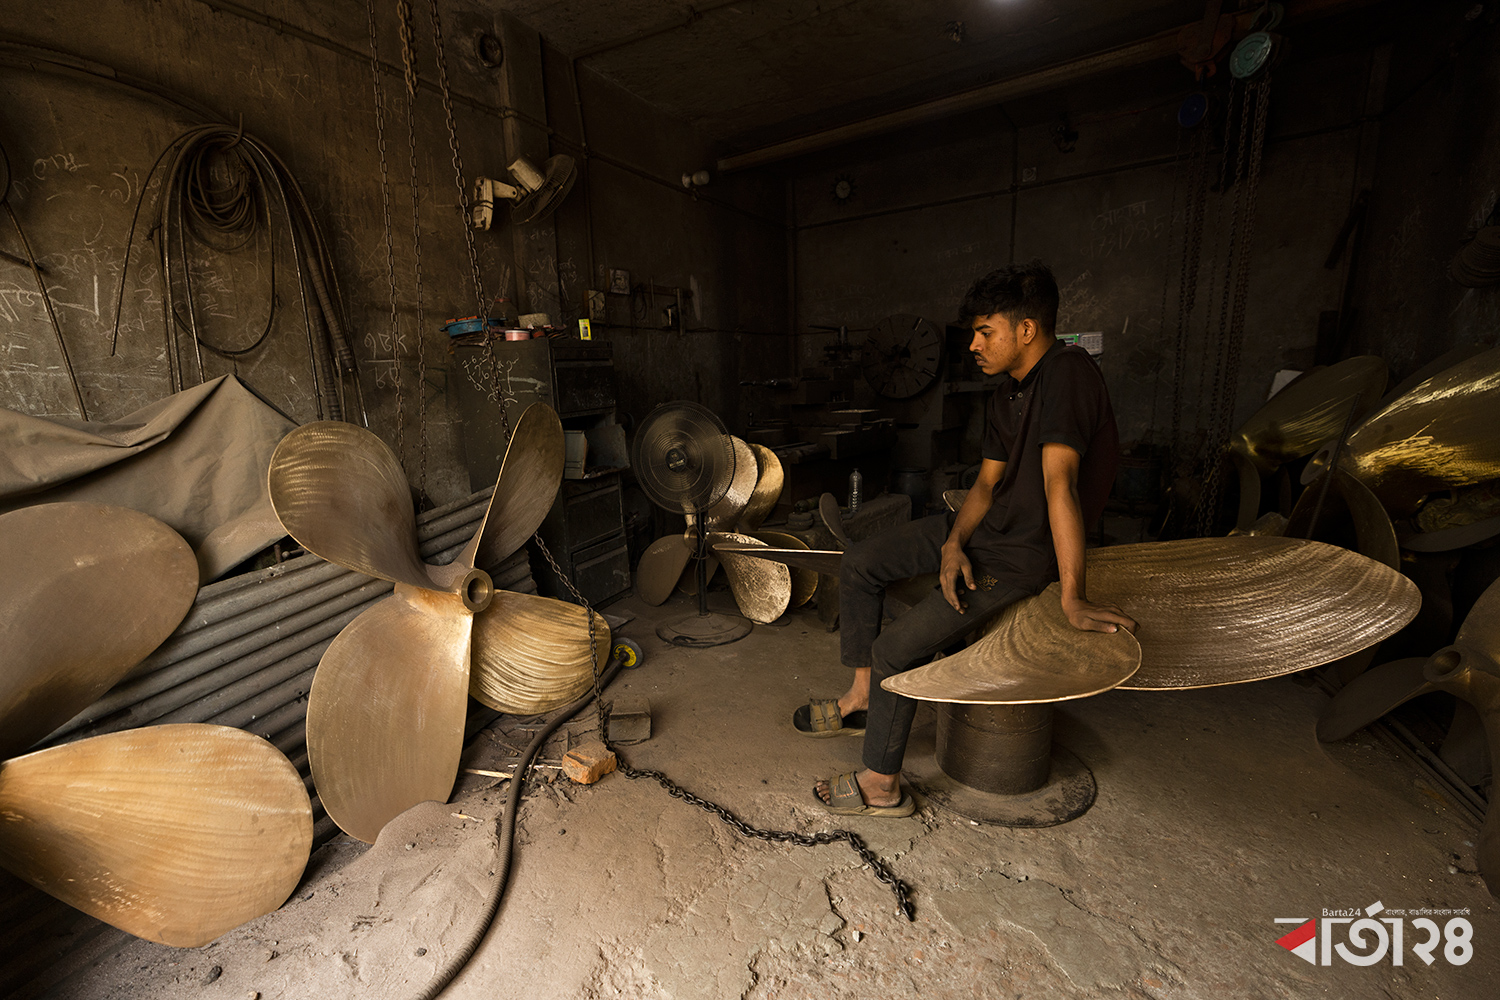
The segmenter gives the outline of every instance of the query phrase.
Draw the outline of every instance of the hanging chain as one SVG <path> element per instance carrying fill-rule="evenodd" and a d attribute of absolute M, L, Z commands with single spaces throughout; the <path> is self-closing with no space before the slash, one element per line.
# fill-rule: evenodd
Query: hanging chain
<path fill-rule="evenodd" d="M 417 143 L 415 127 L 415 104 L 419 81 L 412 42 L 412 7 L 405 0 L 398 4 L 407 88 L 406 95 L 406 119 L 408 143 L 412 219 L 413 272 L 416 314 L 415 347 L 417 358 L 417 379 L 415 388 L 417 400 L 417 444 L 419 455 L 418 492 L 425 495 L 427 454 L 425 426 L 426 394 L 425 334 L 426 330 L 422 275 L 422 257 Z"/>
<path fill-rule="evenodd" d="M 483 319 L 487 310 L 476 240 L 471 222 L 469 200 L 465 184 L 452 100 L 449 84 L 437 0 L 430 0 L 430 11 L 433 29 L 439 85 L 446 121 L 465 240 L 477 304 L 477 314 Z"/>
<path fill-rule="evenodd" d="M 367 1 L 372 78 L 380 168 L 385 249 L 390 290 L 390 330 L 394 377 L 398 393 L 397 454 L 401 452 L 403 432 L 403 402 L 400 395 L 400 349 L 401 337 L 398 314 L 398 293 L 394 262 L 392 216 L 383 91 L 379 58 L 375 0 Z"/>

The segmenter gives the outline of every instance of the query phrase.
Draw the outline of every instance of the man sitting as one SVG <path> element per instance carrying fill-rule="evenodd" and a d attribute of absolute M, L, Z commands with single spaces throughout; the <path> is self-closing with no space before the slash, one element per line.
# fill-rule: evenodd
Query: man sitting
<path fill-rule="evenodd" d="M 915 811 L 912 798 L 902 794 L 898 779 L 917 702 L 882 689 L 880 681 L 923 663 L 1012 604 L 1059 580 L 1067 619 L 1079 630 L 1111 632 L 1136 624 L 1115 606 L 1089 602 L 1085 587 L 1085 526 L 1100 518 L 1118 466 L 1118 435 L 1104 378 L 1086 350 L 1057 341 L 1054 328 L 1060 295 L 1049 267 L 1036 261 L 995 270 L 974 283 L 963 301 L 960 318 L 974 330 L 970 350 L 985 375 L 1007 374 L 987 403 L 981 471 L 959 512 L 921 518 L 857 544 L 844 553 L 841 568 L 841 660 L 856 672 L 850 688 L 837 702 L 818 700 L 794 718 L 799 730 L 812 737 L 857 731 L 855 712 L 865 712 L 863 771 L 816 783 L 815 792 L 834 814 L 905 816 Z M 941 586 L 883 630 L 880 626 L 885 588 L 889 584 L 937 570 Z"/>

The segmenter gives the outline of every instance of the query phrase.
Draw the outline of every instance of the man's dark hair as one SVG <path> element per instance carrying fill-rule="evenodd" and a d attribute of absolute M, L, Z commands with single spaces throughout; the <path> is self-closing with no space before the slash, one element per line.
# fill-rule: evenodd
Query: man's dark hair
<path fill-rule="evenodd" d="M 1054 334 L 1059 301 L 1058 287 L 1050 268 L 1038 258 L 1024 264 L 1014 263 L 992 271 L 976 281 L 967 292 L 960 309 L 960 320 L 968 325 L 974 318 L 1000 313 L 1014 325 L 1027 318 L 1033 319 L 1045 333 Z"/>

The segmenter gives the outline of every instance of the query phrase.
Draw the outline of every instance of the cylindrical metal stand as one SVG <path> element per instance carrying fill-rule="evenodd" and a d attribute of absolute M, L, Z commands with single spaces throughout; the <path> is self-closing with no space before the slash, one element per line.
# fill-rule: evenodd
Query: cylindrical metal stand
<path fill-rule="evenodd" d="M 996 705 L 946 704 L 939 709 L 936 736 L 937 763 L 944 773 L 970 787 L 980 791 L 1010 795 L 1032 792 L 1046 785 L 1052 769 L 1052 721 L 1054 712 L 1052 703 Z"/>

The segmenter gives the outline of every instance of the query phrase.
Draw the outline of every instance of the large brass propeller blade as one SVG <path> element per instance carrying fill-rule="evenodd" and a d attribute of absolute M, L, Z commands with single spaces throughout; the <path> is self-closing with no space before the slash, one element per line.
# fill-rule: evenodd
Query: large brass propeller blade
<path fill-rule="evenodd" d="M 751 500 L 759 475 L 759 471 L 755 454 L 748 444 L 738 437 L 731 436 L 735 460 L 734 474 L 728 488 L 723 497 L 713 504 L 704 515 L 706 528 L 710 531 L 735 526 Z"/>
<path fill-rule="evenodd" d="M 1265 536 L 1239 536 L 1124 545 L 1088 551 L 1087 590 L 1092 599 L 1116 604 L 1138 623 L 1135 634 L 1142 647 L 1142 667 L 1123 687 L 1145 689 L 1204 687 L 1266 679 L 1330 662 L 1380 641 L 1410 622 L 1421 605 L 1417 586 L 1395 570 L 1348 550 L 1313 541 Z"/>
<path fill-rule="evenodd" d="M 1378 665 L 1357 676 L 1337 692 L 1317 724 L 1316 731 L 1319 741 L 1332 742 L 1343 739 L 1415 697 L 1436 690 L 1425 678 L 1426 658 L 1418 657 L 1392 661 Z"/>
<path fill-rule="evenodd" d="M 313 831 L 310 803 L 299 774 L 286 758 L 265 740 L 236 729 L 207 725 L 164 725 L 114 733 L 40 751 L 0 764 L 0 865 L 72 906 L 141 938 L 176 947 L 199 947 L 244 922 L 276 909 L 296 887 L 309 856 Z"/>
<path fill-rule="evenodd" d="M 574 701 L 591 688 L 596 667 L 602 671 L 611 649 L 611 633 L 605 618 L 594 612 L 594 659 L 590 658 L 589 628 L 585 610 L 575 604 L 534 595 L 498 591 L 487 610 L 474 617 L 473 658 L 469 690 L 475 699 L 495 710 L 514 715 L 546 713 Z"/>
<path fill-rule="evenodd" d="M 189 610 L 198 589 L 198 568 L 192 549 L 173 529 L 146 514 L 96 503 L 60 503 L 28 507 L 0 516 L 0 675 L 0 759 L 21 752 L 93 702 L 171 634 Z"/>
<path fill-rule="evenodd" d="M 537 531 L 554 503 L 563 474 L 565 459 L 565 437 L 559 417 L 550 407 L 539 403 L 530 405 L 522 414 L 512 433 L 491 500 L 482 526 L 460 559 L 471 567 L 489 568 L 496 566 L 518 549 Z"/>
<path fill-rule="evenodd" d="M 472 615 L 459 597 L 397 584 L 396 593 L 363 612 L 339 633 L 322 657 L 309 691 L 307 721 L 309 760 L 320 798 L 328 814 L 347 834 L 372 844 L 385 822 L 423 800 L 446 801 L 456 777 L 461 752 L 469 686 Z"/>
<path fill-rule="evenodd" d="M 1474 356 L 1435 375 L 1369 417 L 1352 432 L 1342 453 L 1341 465 L 1365 484 L 1395 517 L 1409 515 L 1428 492 L 1500 478 L 1500 375 L 1500 347 Z M 1304 470 L 1303 483 L 1311 482 L 1326 465 L 1326 448 Z"/>
<path fill-rule="evenodd" d="M 759 444 L 748 444 L 757 462 L 758 476 L 749 500 L 741 516 L 741 523 L 751 531 L 759 528 L 778 503 L 784 486 L 785 474 L 779 459 L 771 449 Z"/>
<path fill-rule="evenodd" d="M 749 536 L 727 532 L 713 532 L 708 535 L 709 544 L 718 553 L 730 585 L 731 590 L 742 613 L 753 622 L 764 624 L 774 621 L 786 612 L 792 597 L 792 579 L 788 567 L 778 562 L 748 558 L 735 552 L 724 552 L 717 547 L 721 544 L 729 544 L 741 548 L 756 548 L 764 544 Z"/>
<path fill-rule="evenodd" d="M 1388 514 L 1377 498 L 1359 480 L 1340 469 L 1324 496 L 1324 481 L 1320 479 L 1304 490 L 1293 509 L 1284 532 L 1288 537 L 1298 538 L 1313 537 L 1317 540 L 1343 545 L 1394 569 L 1399 569 L 1400 552 L 1394 527 Z M 1321 512 L 1318 507 L 1320 496 L 1323 500 Z M 1312 523 L 1315 512 L 1318 516 L 1317 524 Z"/>
<path fill-rule="evenodd" d="M 637 565 L 636 596 L 649 606 L 658 606 L 665 602 L 682 576 L 692 556 L 691 544 L 683 534 L 672 534 L 663 537 L 652 543 L 643 554 Z"/>
<path fill-rule="evenodd" d="M 316 422 L 295 429 L 280 442 L 270 461 L 268 480 L 273 508 L 284 529 L 304 548 L 326 560 L 368 575 L 422 589 L 438 589 L 418 553 L 413 502 L 406 477 L 394 452 L 373 432 L 342 422 Z"/>
<path fill-rule="evenodd" d="M 1020 601 L 1002 612 L 979 640 L 959 652 L 885 680 L 882 687 L 901 695 L 919 700 L 980 704 L 1017 704 L 1051 702 L 1088 697 L 1119 686 L 1135 674 L 1142 661 L 1142 648 L 1133 635 L 1123 629 L 1115 633 L 1083 632 L 1072 627 L 1062 610 L 1059 586 L 1053 583 L 1040 595 Z"/>
<path fill-rule="evenodd" d="M 723 542 L 713 546 L 714 551 L 721 555 L 727 554 L 781 563 L 793 567 L 837 576 L 840 570 L 843 552 L 831 550 L 815 550 L 786 547 L 780 548 L 758 545 L 751 543 L 735 543 Z"/>
<path fill-rule="evenodd" d="M 1288 461 L 1310 454 L 1323 443 L 1339 435 L 1353 407 L 1356 420 L 1375 408 L 1388 383 L 1388 369 L 1385 360 L 1374 356 L 1357 356 L 1308 375 L 1285 387 L 1268 401 L 1236 432 L 1230 445 L 1231 451 L 1244 456 L 1262 473 L 1269 473 Z"/>
<path fill-rule="evenodd" d="M 801 607 L 811 599 L 816 591 L 819 575 L 816 571 L 800 567 L 789 566 L 791 573 L 791 607 Z M 756 531 L 752 537 L 770 547 L 808 551 L 810 547 L 798 537 L 789 533 L 772 531 Z"/>

